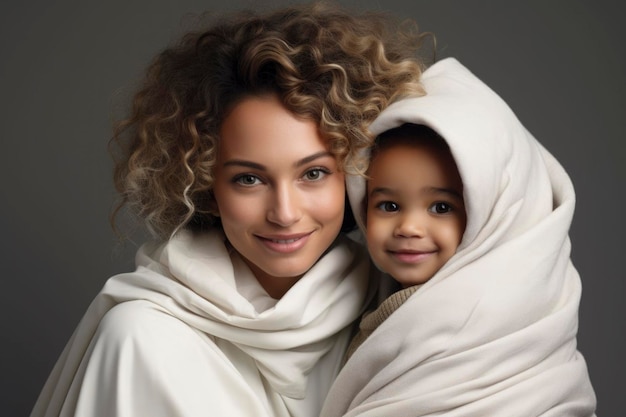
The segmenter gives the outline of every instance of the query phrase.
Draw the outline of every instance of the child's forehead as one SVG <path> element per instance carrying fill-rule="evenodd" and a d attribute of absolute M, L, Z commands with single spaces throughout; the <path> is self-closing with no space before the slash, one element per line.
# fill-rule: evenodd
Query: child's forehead
<path fill-rule="evenodd" d="M 452 156 L 448 150 L 413 142 L 407 143 L 400 143 L 381 150 L 372 160 L 368 169 L 367 181 L 368 187 L 373 184 L 391 186 L 399 186 L 404 183 L 407 187 L 430 184 L 435 187 L 457 188 L 462 189 L 462 180 Z"/>
<path fill-rule="evenodd" d="M 441 164 L 450 165 L 456 169 L 456 165 L 453 157 L 446 143 L 426 136 L 419 136 L 403 134 L 394 134 L 396 135 L 386 137 L 376 146 L 372 148 L 368 169 L 369 173 L 373 166 L 383 163 L 386 164 L 393 164 L 394 156 L 397 158 L 405 153 L 409 153 L 413 155 L 418 154 L 423 158 L 434 160 Z"/>

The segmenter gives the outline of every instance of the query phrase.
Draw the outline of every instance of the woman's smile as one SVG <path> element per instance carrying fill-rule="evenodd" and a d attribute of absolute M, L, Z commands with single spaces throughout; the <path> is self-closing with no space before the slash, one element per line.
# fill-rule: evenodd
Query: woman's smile
<path fill-rule="evenodd" d="M 296 234 L 286 235 L 275 235 L 265 236 L 257 235 L 261 243 L 271 251 L 286 254 L 298 251 L 305 246 L 308 240 L 309 236 L 311 236 L 313 232 Z"/>

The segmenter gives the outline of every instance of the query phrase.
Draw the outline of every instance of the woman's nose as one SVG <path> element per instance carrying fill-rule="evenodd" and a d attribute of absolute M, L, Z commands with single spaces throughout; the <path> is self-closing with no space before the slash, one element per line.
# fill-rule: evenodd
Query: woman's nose
<path fill-rule="evenodd" d="M 283 227 L 287 227 L 299 221 L 302 216 L 302 211 L 301 202 L 297 191 L 291 185 L 277 185 L 272 191 L 273 197 L 269 203 L 270 205 L 267 212 L 267 220 L 270 222 Z"/>

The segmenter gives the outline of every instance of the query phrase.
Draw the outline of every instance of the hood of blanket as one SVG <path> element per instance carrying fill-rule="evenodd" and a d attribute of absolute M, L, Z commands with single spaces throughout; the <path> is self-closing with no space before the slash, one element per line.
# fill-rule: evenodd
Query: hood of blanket
<path fill-rule="evenodd" d="M 524 127 L 506 103 L 493 91 L 454 58 L 447 58 L 435 64 L 424 72 L 422 81 L 426 91 L 426 96 L 404 99 L 393 104 L 383 111 L 370 127 L 371 134 L 376 135 L 406 123 L 426 125 L 442 136 L 449 145 L 463 181 L 465 203 L 468 216 L 466 229 L 459 250 L 483 245 L 486 239 L 493 239 L 490 247 L 525 231 L 552 211 L 552 199 L 537 200 L 536 196 L 549 195 L 550 181 L 541 158 L 540 145 Z M 364 230 L 362 203 L 366 190 L 365 180 L 362 176 L 352 175 L 347 178 L 349 199 L 360 228 Z"/>

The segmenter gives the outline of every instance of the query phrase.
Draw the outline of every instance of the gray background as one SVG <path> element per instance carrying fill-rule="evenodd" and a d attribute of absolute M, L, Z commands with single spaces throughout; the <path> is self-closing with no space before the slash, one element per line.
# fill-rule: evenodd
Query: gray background
<path fill-rule="evenodd" d="M 92 298 L 111 274 L 131 269 L 135 244 L 117 242 L 107 220 L 115 196 L 110 178 L 111 166 L 106 148 L 113 120 L 123 113 L 130 89 L 151 57 L 181 33 L 197 11 L 241 8 L 251 2 L 235 1 L 159 1 L 54 2 L 36 1 L 4 3 L 0 16 L 0 117 L 2 202 L 0 206 L 2 286 L 0 292 L 2 348 L 0 376 L 0 414 L 7 416 L 27 415 L 49 371 Z M 580 312 L 579 348 L 586 357 L 599 402 L 598 415 L 620 416 L 626 408 L 623 391 L 625 341 L 623 320 L 625 287 L 622 264 L 625 232 L 624 207 L 624 150 L 626 94 L 624 41 L 626 32 L 619 0 L 451 1 L 343 1 L 348 6 L 383 10 L 415 19 L 422 29 L 437 34 L 439 57 L 455 56 L 507 100 L 526 126 L 567 167 L 577 190 L 577 210 L 571 232 L 574 262 L 583 278 L 583 296 Z"/>

